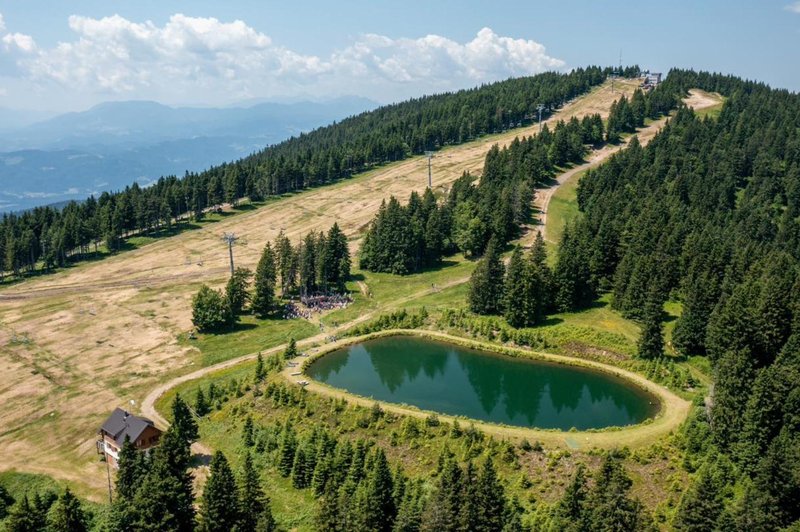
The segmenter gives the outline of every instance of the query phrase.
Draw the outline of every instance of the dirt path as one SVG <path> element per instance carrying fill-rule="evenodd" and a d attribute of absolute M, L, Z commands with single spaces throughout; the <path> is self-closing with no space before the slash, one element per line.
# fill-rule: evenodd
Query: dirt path
<path fill-rule="evenodd" d="M 558 176 L 552 186 L 537 190 L 533 208 L 539 213 L 537 228 L 538 232 L 543 232 L 543 237 L 548 241 L 547 228 L 547 213 L 550 201 L 553 196 L 560 186 L 567 182 L 577 174 L 598 166 L 610 157 L 624 148 L 629 142 L 630 137 L 618 145 L 607 145 L 600 149 L 591 152 L 587 162 L 569 169 Z M 686 105 L 696 110 L 701 110 L 721 104 L 720 96 L 697 90 L 690 90 L 689 96 L 683 100 Z M 668 118 L 664 117 L 639 130 L 636 134 L 642 146 L 646 146 L 667 122 Z M 534 231 L 531 238 L 535 237 L 536 232 Z"/>
<path fill-rule="evenodd" d="M 563 364 L 590 368 L 622 378 L 654 395 L 660 403 L 660 411 L 651 421 L 630 427 L 601 431 L 570 431 L 544 430 L 501 425 L 477 421 L 471 422 L 483 431 L 501 438 L 524 438 L 530 441 L 540 441 L 549 447 L 564 448 L 572 450 L 596 448 L 617 448 L 625 446 L 635 448 L 648 445 L 673 431 L 687 418 L 691 403 L 677 396 L 666 388 L 651 381 L 636 373 L 595 361 L 522 349 L 511 349 L 435 331 L 403 330 L 388 330 L 361 337 L 347 338 L 329 345 L 311 355 L 312 359 L 325 353 L 363 340 L 367 337 L 390 336 L 396 334 L 412 334 L 481 349 L 511 351 L 520 356 L 552 361 Z M 385 402 L 363 397 L 303 377 L 309 382 L 304 386 L 310 391 L 368 407 L 378 402 L 384 410 L 420 418 L 426 418 L 430 413 L 395 403 Z M 296 365 L 284 368 L 280 374 L 289 382 L 296 383 L 299 378 L 291 374 L 299 371 L 309 358 L 299 356 L 291 361 Z M 451 423 L 458 418 L 437 413 L 440 419 Z"/>
<path fill-rule="evenodd" d="M 265 350 L 244 355 L 182 375 L 159 385 L 148 393 L 140 405 L 142 415 L 151 419 L 158 425 L 164 428 L 169 426 L 169 422 L 156 410 L 155 404 L 161 396 L 171 389 L 183 383 L 198 379 L 213 373 L 256 358 L 260 354 L 264 356 L 278 353 L 286 349 L 287 344 L 282 344 Z M 298 348 L 309 347 L 324 343 L 326 339 L 372 318 L 383 310 L 373 310 L 353 319 L 314 336 L 297 341 Z M 452 280 L 446 283 L 405 296 L 392 302 L 392 305 L 401 305 L 409 301 L 429 295 L 450 287 L 459 285 L 469 281 L 467 277 Z"/>

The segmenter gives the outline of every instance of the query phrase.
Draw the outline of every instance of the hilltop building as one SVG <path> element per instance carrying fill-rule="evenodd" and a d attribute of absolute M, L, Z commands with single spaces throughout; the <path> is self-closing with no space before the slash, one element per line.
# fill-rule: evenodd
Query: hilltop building
<path fill-rule="evenodd" d="M 650 90 L 654 88 L 660 84 L 662 80 L 662 73 L 652 73 L 648 71 L 648 72 L 643 73 L 643 80 L 641 85 L 643 89 Z"/>
<path fill-rule="evenodd" d="M 157 445 L 161 436 L 162 431 L 155 427 L 151 420 L 131 414 L 120 408 L 116 408 L 100 428 L 97 444 L 98 453 L 105 455 L 105 459 L 114 467 L 118 467 L 119 454 L 127 437 L 132 442 L 138 450 L 146 451 Z"/>

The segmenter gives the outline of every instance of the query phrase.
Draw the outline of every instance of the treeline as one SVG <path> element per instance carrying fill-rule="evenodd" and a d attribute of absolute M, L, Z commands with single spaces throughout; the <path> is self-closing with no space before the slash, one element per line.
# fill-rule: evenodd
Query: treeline
<path fill-rule="evenodd" d="M 707 355 L 714 369 L 714 391 L 707 405 L 708 420 L 698 419 L 694 430 L 706 432 L 690 450 L 708 462 L 698 473 L 695 486 L 687 493 L 681 520 L 704 518 L 713 529 L 775 530 L 800 520 L 800 473 L 798 455 L 800 444 L 800 221 L 800 95 L 727 76 L 676 70 L 670 72 L 659 98 L 670 92 L 674 101 L 692 87 L 719 92 L 728 98 L 717 119 L 701 119 L 684 107 L 645 149 L 635 143 L 580 180 L 578 203 L 585 214 L 570 231 L 572 255 L 586 264 L 584 279 L 592 285 L 613 291 L 613 305 L 626 316 L 660 324 L 663 302 L 672 297 L 684 306 L 673 333 L 673 347 L 683 355 Z M 718 475 L 728 459 L 736 469 L 727 479 L 741 487 L 733 495 Z"/>
<path fill-rule="evenodd" d="M 310 231 L 295 247 L 281 230 L 274 243 L 266 243 L 254 274 L 247 268 L 236 268 L 227 283 L 224 291 L 212 289 L 203 284 L 192 300 L 192 321 L 199 331 L 221 331 L 233 325 L 241 314 L 248 311 L 262 318 L 269 316 L 280 308 L 280 298 L 294 292 L 306 295 L 318 292 L 328 293 L 345 291 L 345 284 L 350 276 L 351 261 L 346 237 L 335 222 L 327 233 Z"/>
<path fill-rule="evenodd" d="M 270 196 L 330 183 L 378 165 L 508 129 L 533 120 L 537 104 L 543 104 L 549 112 L 604 81 L 611 68 L 588 67 L 563 74 L 552 72 L 494 83 L 473 89 L 419 98 L 379 108 L 290 139 L 232 163 L 226 163 L 199 173 L 188 173 L 182 178 L 167 175 L 145 189 L 135 183 L 121 191 L 101 194 L 81 202 L 71 202 L 62 209 L 41 207 L 19 214 L 5 214 L 0 225 L 0 275 L 7 271 L 18 276 L 31 271 L 40 263 L 45 270 L 82 259 L 103 241 L 111 251 L 120 250 L 125 236 L 167 229 L 177 218 L 201 219 L 207 210 L 245 198 L 258 201 Z M 623 75 L 637 75 L 638 68 L 629 66 Z"/>
<path fill-rule="evenodd" d="M 35 531 L 56 532 L 84 532 L 93 528 L 94 522 L 94 516 L 84 508 L 79 499 L 67 488 L 59 495 L 52 490 L 36 491 L 31 494 L 24 494 L 17 500 L 0 484 L 0 524 L 3 530 L 9 532 L 31 532 Z"/>
<path fill-rule="evenodd" d="M 471 276 L 468 297 L 468 306 L 471 311 L 482 315 L 502 314 L 513 328 L 528 327 L 543 322 L 547 312 L 554 310 L 560 301 L 560 291 L 552 272 L 547 264 L 547 254 L 541 233 L 537 233 L 536 241 L 530 251 L 525 254 L 517 246 L 512 253 L 507 268 L 503 263 L 495 241 L 491 241 L 484 256 L 477 265 Z"/>
<path fill-rule="evenodd" d="M 471 256 L 481 255 L 492 238 L 500 247 L 519 235 L 520 226 L 529 220 L 534 188 L 553 176 L 558 166 L 582 160 L 586 152 L 586 145 L 603 143 L 604 129 L 601 117 L 596 113 L 579 120 L 574 117 L 567 122 L 559 120 L 552 133 L 546 124 L 539 135 L 514 139 L 509 145 L 501 149 L 496 145 L 487 153 L 480 181 L 475 186 L 473 177 L 467 172 L 454 182 L 445 200 L 438 204 L 429 188 L 421 197 L 414 191 L 404 207 L 393 197 L 381 206 L 366 234 L 360 253 L 360 267 L 371 271 L 407 274 L 438 263 L 443 256 L 459 251 Z"/>

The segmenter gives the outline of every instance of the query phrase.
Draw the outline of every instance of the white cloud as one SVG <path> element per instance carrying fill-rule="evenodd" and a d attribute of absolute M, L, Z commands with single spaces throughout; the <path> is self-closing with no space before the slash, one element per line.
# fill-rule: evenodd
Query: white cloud
<path fill-rule="evenodd" d="M 97 19 L 73 15 L 67 21 L 76 38 L 47 49 L 39 48 L 31 36 L 10 32 L 1 38 L 6 53 L 13 52 L 22 75 L 39 87 L 54 83 L 63 90 L 97 94 L 97 98 L 120 97 L 150 98 L 173 102 L 194 98 L 212 103 L 250 97 L 283 95 L 299 91 L 315 96 L 358 93 L 382 99 L 388 99 L 437 90 L 449 90 L 514 76 L 562 68 L 565 62 L 547 55 L 544 46 L 534 41 L 500 36 L 485 27 L 470 42 L 462 43 L 437 35 L 396 39 L 374 34 L 362 35 L 351 44 L 324 57 L 299 53 L 273 42 L 271 38 L 240 21 L 222 22 L 215 18 L 197 18 L 175 13 L 162 27 L 150 22 L 134 22 L 118 15 Z"/>
<path fill-rule="evenodd" d="M 785 6 L 785 9 L 794 13 L 800 14 L 800 0 L 799 0 Z"/>
<path fill-rule="evenodd" d="M 4 47 L 7 52 L 14 52 L 31 53 L 36 50 L 36 46 L 35 42 L 31 36 L 19 33 L 10 33 L 3 36 L 2 41 Z"/>
<path fill-rule="evenodd" d="M 0 13 L 0 32 L 1 32 L 5 31 L 6 27 L 4 21 L 4 19 L 2 13 Z"/>

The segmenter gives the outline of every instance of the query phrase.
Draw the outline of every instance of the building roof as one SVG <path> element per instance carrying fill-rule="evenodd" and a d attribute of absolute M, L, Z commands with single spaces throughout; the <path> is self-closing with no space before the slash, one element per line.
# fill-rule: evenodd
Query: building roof
<path fill-rule="evenodd" d="M 136 416 L 120 408 L 116 408 L 109 417 L 103 424 L 100 430 L 103 433 L 108 434 L 121 448 L 127 436 L 134 443 L 148 427 L 154 427 L 154 423 L 150 420 L 142 417 Z"/>

